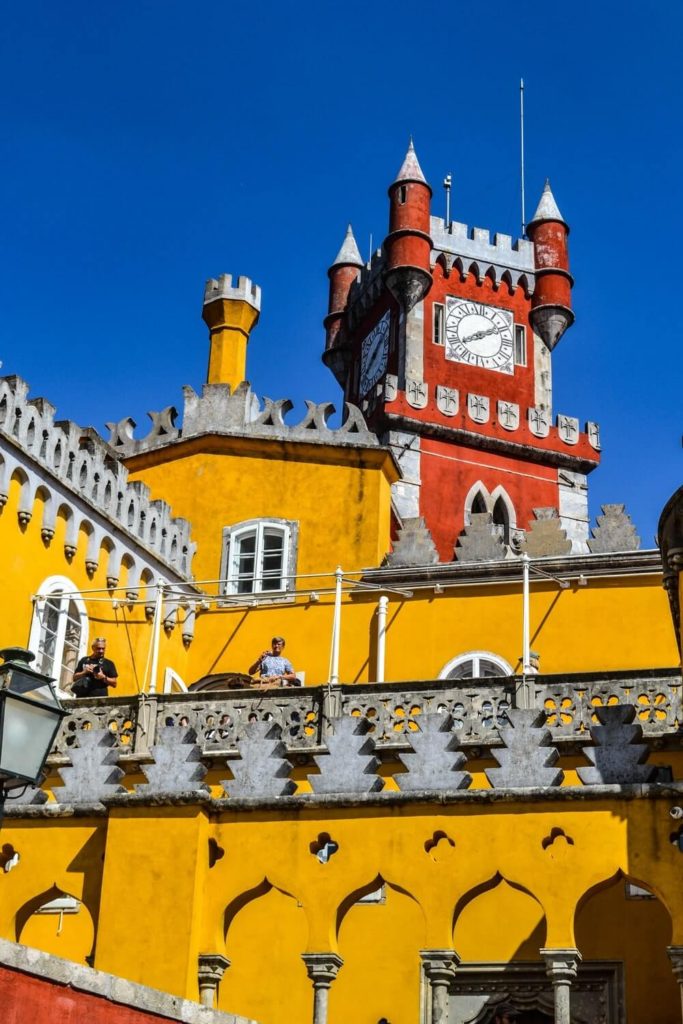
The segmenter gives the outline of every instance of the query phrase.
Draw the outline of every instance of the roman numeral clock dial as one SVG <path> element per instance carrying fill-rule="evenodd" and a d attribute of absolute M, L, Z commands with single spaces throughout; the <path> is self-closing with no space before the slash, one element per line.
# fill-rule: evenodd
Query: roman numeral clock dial
<path fill-rule="evenodd" d="M 448 297 L 446 301 L 445 352 L 446 359 L 508 374 L 514 374 L 513 315 L 508 311 L 495 308 L 470 300 Z"/>
<path fill-rule="evenodd" d="M 361 347 L 360 394 L 364 397 L 386 372 L 389 346 L 390 322 L 390 314 L 388 310 L 364 340 Z"/>

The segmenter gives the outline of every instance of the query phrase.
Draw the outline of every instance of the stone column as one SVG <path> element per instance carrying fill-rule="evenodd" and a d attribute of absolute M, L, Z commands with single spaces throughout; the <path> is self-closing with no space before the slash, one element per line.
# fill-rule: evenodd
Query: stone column
<path fill-rule="evenodd" d="M 456 975 L 456 970 L 460 962 L 460 956 L 453 950 L 443 949 L 435 950 L 421 950 L 420 952 L 425 974 L 430 983 L 431 993 L 431 1024 L 446 1024 L 448 1017 L 448 996 L 449 988 Z"/>
<path fill-rule="evenodd" d="M 683 1018 L 683 946 L 678 945 L 667 947 L 667 952 L 672 965 L 673 972 L 677 981 L 678 981 L 681 1000 L 682 1020 Z"/>
<path fill-rule="evenodd" d="M 547 976 L 551 979 L 554 991 L 554 1018 L 555 1024 L 571 1024 L 570 999 L 571 986 L 577 974 L 579 964 L 582 958 L 578 950 L 574 948 L 559 948 L 557 949 L 541 949 L 540 953 L 545 960 Z"/>
<path fill-rule="evenodd" d="M 330 986 L 337 976 L 339 970 L 343 965 L 343 960 L 335 953 L 308 953 L 302 955 L 309 977 L 313 983 L 314 993 L 313 1024 L 327 1024 L 328 1018 L 328 995 Z"/>
<path fill-rule="evenodd" d="M 219 954 L 205 954 L 198 955 L 198 977 L 200 1002 L 204 1007 L 215 1008 L 217 1000 L 218 987 L 225 971 L 230 965 L 230 961 L 225 957 Z"/>

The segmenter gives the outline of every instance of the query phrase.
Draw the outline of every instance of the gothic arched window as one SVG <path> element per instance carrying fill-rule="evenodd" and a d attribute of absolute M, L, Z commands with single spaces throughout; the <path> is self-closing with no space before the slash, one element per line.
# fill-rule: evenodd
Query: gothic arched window
<path fill-rule="evenodd" d="M 508 506 L 502 497 L 498 497 L 493 508 L 493 523 L 500 528 L 503 540 L 507 545 L 510 541 L 510 520 Z"/>

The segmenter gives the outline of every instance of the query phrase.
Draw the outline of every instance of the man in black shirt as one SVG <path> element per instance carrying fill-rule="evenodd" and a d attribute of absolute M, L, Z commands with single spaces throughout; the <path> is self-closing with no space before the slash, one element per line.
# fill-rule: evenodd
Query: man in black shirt
<path fill-rule="evenodd" d="M 108 688 L 117 686 L 117 670 L 113 662 L 105 657 L 106 643 L 105 639 L 97 637 L 92 644 L 92 653 L 80 659 L 73 676 L 72 694 L 77 697 L 91 697 L 108 696 Z"/>

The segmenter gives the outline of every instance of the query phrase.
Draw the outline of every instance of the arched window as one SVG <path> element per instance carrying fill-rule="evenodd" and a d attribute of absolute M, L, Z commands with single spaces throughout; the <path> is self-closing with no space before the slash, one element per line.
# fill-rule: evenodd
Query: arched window
<path fill-rule="evenodd" d="M 71 682 L 77 661 L 86 653 L 88 637 L 88 618 L 84 601 L 69 578 L 56 576 L 44 581 L 38 592 L 39 596 L 35 603 L 29 643 L 29 647 L 36 656 L 35 666 L 37 670 L 56 679 L 60 689 L 64 690 Z"/>
<path fill-rule="evenodd" d="M 511 667 L 503 658 L 490 652 L 484 651 L 469 651 L 454 658 L 446 664 L 439 674 L 439 679 L 450 679 L 454 680 L 461 679 L 503 677 L 513 675 L 513 671 Z"/>
<path fill-rule="evenodd" d="M 473 513 L 487 513 L 487 508 L 486 501 L 482 493 L 478 492 L 475 496 L 472 502 L 470 511 Z"/>
<path fill-rule="evenodd" d="M 510 524 L 508 507 L 502 497 L 498 497 L 493 508 L 493 523 L 500 528 L 500 532 L 505 543 L 509 545 L 510 539 Z"/>
<path fill-rule="evenodd" d="M 225 582 L 225 592 L 229 594 L 245 594 L 276 593 L 294 589 L 294 577 L 296 566 L 298 523 L 277 519 L 263 519 L 247 521 L 224 530 L 224 544 L 221 577 Z"/>

